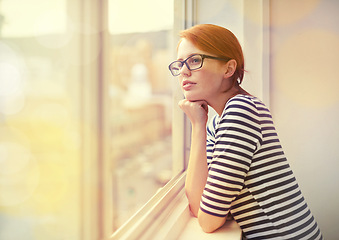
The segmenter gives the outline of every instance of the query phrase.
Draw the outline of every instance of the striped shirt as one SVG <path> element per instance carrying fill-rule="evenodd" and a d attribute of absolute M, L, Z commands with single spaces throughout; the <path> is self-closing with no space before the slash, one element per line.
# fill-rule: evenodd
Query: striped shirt
<path fill-rule="evenodd" d="M 238 95 L 228 101 L 221 117 L 215 116 L 207 126 L 207 149 L 208 179 L 201 200 L 200 209 L 209 214 L 220 217 L 225 217 L 230 212 L 241 228 L 247 239 L 322 239 L 322 235 L 314 218 L 307 205 L 292 171 L 286 159 L 277 135 L 270 112 L 266 106 L 258 99 L 252 96 Z"/>

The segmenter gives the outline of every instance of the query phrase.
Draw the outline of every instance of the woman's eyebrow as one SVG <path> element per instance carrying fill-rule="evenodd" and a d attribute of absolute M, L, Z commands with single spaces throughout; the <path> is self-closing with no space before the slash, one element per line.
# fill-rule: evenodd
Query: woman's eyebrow
<path fill-rule="evenodd" d="M 190 57 L 194 55 L 200 54 L 202 53 L 193 53 L 189 54 L 186 58 L 183 59 L 184 58 L 178 58 L 177 61 L 183 61 L 185 59 L 185 60 Z"/>

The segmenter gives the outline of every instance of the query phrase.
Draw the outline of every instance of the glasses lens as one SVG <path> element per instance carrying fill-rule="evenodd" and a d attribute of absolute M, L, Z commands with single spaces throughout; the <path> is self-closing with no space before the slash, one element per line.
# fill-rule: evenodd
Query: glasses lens
<path fill-rule="evenodd" d="M 169 67 L 170 70 L 173 76 L 177 76 L 179 75 L 184 63 L 186 63 L 188 67 L 189 70 L 195 70 L 201 68 L 203 63 L 203 59 L 201 55 L 193 55 L 185 60 L 184 62 L 180 61 L 176 61 L 170 64 Z"/>
<path fill-rule="evenodd" d="M 182 63 L 179 61 L 175 62 L 173 62 L 169 67 L 170 70 L 173 76 L 176 76 L 180 74 L 180 70 L 182 67 Z"/>
<path fill-rule="evenodd" d="M 194 70 L 198 69 L 202 67 L 202 57 L 199 55 L 194 55 L 192 56 L 186 60 L 187 64 L 188 64 L 190 69 L 193 70 Z"/>

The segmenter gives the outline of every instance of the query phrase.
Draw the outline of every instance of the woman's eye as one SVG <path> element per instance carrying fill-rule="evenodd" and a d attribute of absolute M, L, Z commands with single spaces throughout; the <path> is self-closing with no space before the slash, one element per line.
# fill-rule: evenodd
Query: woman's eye
<path fill-rule="evenodd" d="M 196 57 L 192 58 L 191 58 L 189 62 L 192 64 L 199 64 L 201 61 L 201 59 L 197 57 L 195 58 Z"/>

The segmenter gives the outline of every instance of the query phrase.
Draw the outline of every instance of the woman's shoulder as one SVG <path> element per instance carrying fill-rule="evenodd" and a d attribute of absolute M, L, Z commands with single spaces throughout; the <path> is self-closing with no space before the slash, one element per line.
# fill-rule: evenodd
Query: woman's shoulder
<path fill-rule="evenodd" d="M 263 104 L 261 100 L 255 96 L 251 95 L 239 94 L 234 96 L 228 100 L 227 104 L 234 104 L 239 103 L 248 104 L 252 105 Z"/>
<path fill-rule="evenodd" d="M 239 94 L 235 96 L 229 99 L 230 100 L 226 103 L 225 110 L 228 108 L 242 108 L 246 107 L 251 109 L 255 111 L 266 110 L 264 111 L 269 111 L 267 107 L 260 99 L 255 96 L 251 95 L 249 95 Z"/>
<path fill-rule="evenodd" d="M 227 101 L 229 102 L 226 103 L 224 111 L 237 108 L 241 109 L 244 108 L 250 108 L 254 110 L 256 109 L 256 102 L 258 102 L 260 100 L 255 97 L 250 95 L 245 95 L 239 94 L 235 96 L 234 96 Z"/>
<path fill-rule="evenodd" d="M 266 106 L 260 99 L 256 97 L 251 95 L 246 95 L 240 94 L 233 97 L 227 102 L 223 113 L 221 118 L 232 117 L 241 117 L 241 116 L 248 119 L 251 119 L 256 122 L 262 117 L 268 115 L 266 116 L 270 116 L 270 112 L 268 108 Z"/>

